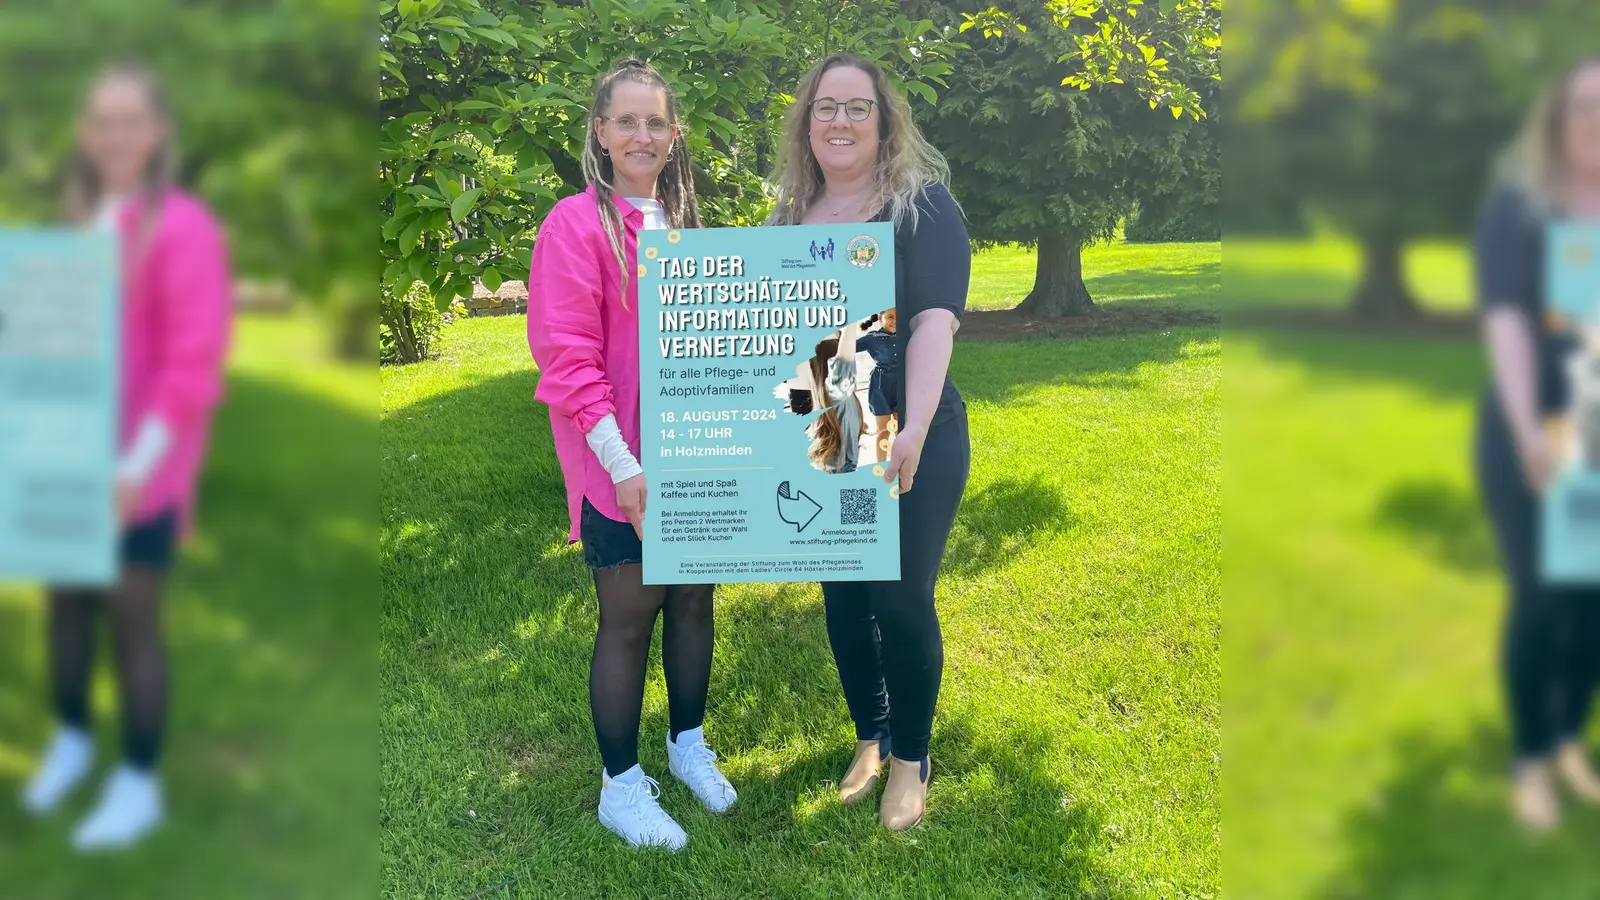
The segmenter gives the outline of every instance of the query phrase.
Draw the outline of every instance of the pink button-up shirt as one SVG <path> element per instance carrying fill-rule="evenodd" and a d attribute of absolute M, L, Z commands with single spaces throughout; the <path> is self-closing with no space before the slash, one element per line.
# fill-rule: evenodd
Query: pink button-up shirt
<path fill-rule="evenodd" d="M 630 274 L 624 309 L 620 269 L 601 222 L 596 191 L 592 185 L 585 192 L 560 200 L 543 222 L 536 236 L 528 285 L 528 339 L 533 358 L 541 373 L 534 398 L 549 405 L 554 444 L 567 489 L 570 541 L 578 541 L 580 512 L 585 496 L 599 512 L 616 521 L 628 521 L 618 505 L 612 480 L 587 444 L 585 435 L 606 415 L 612 413 L 631 452 L 640 457 L 637 234 L 644 215 L 619 196 L 612 200 L 624 219 L 624 261 Z"/>
<path fill-rule="evenodd" d="M 233 304 L 230 269 L 223 230 L 200 200 L 175 189 L 162 196 L 160 210 L 148 238 L 143 234 L 145 201 L 141 197 L 124 204 L 117 217 L 122 263 L 122 321 L 119 450 L 125 454 L 147 416 L 156 415 L 171 432 L 171 444 L 148 479 L 134 521 L 145 522 L 169 509 L 177 510 L 181 532 L 188 533 L 193 523 L 196 488 L 208 443 L 211 415 L 224 393 L 224 366 L 230 343 Z"/>

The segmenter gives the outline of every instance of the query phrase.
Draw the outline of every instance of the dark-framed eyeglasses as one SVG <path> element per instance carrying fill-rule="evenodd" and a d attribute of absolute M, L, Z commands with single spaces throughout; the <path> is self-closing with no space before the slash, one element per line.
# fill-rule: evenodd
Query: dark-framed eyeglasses
<path fill-rule="evenodd" d="M 596 118 L 602 121 L 608 120 L 614 122 L 620 134 L 626 137 L 630 137 L 636 134 L 641 123 L 637 117 L 627 114 L 617 117 L 597 116 Z M 648 119 L 644 123 L 651 137 L 659 139 L 669 136 L 675 127 L 673 123 L 662 117 L 656 116 Z"/>
<path fill-rule="evenodd" d="M 865 120 L 870 116 L 875 105 L 875 100 L 864 98 L 853 98 L 842 103 L 834 98 L 817 98 L 810 103 L 812 117 L 821 123 L 833 122 L 837 117 L 841 106 L 850 121 L 860 122 Z"/>

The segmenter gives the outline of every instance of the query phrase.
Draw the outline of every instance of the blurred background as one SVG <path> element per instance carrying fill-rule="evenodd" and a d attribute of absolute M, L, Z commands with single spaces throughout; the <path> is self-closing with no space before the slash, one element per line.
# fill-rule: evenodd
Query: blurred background
<path fill-rule="evenodd" d="M 370 897 L 376 893 L 376 412 L 376 284 L 372 114 L 377 82 L 372 7 L 348 0 L 156 2 L 149 0 L 44 1 L 0 7 L 0 225 L 26 227 L 55 222 L 76 117 L 92 77 L 113 59 L 134 59 L 154 68 L 170 92 L 178 138 L 180 186 L 200 195 L 223 222 L 235 270 L 238 311 L 225 401 L 218 413 L 200 495 L 198 531 L 173 573 L 165 601 L 172 668 L 169 750 L 163 764 L 170 819 L 132 853 L 82 859 L 67 849 L 69 829 L 93 798 L 86 789 L 59 815 L 38 821 L 23 816 L 14 799 L 52 731 L 44 673 L 42 591 L 31 585 L 0 585 L 0 897 Z M 115 758 L 115 688 L 105 665 L 94 691 L 101 762 Z"/>
<path fill-rule="evenodd" d="M 1474 315 L 1467 233 L 1488 182 L 1489 166 L 1540 89 L 1600 36 L 1600 6 L 1589 0 L 1227 0 L 1229 89 L 1206 123 L 1222 125 L 1224 507 L 1223 878 L 1230 897 L 1587 897 L 1600 895 L 1600 815 L 1571 805 L 1562 831 L 1534 842 L 1511 825 L 1505 799 L 1509 753 L 1497 658 L 1505 589 L 1469 465 L 1473 406 L 1488 377 Z M 418 3 L 371 7 L 345 0 L 176 3 L 48 0 L 0 9 L 0 221 L 34 225 L 54 216 L 74 116 L 89 77 L 112 57 L 136 56 L 165 76 L 176 104 L 184 185 L 204 196 L 225 223 L 240 281 L 238 337 L 202 494 L 201 526 L 168 595 L 174 666 L 169 826 L 136 855 L 86 862 L 64 849 L 70 816 L 35 824 L 0 795 L 0 897 L 370 897 L 378 875 L 348 862 L 373 859 L 377 813 L 374 339 L 403 362 L 415 328 L 379 326 L 380 309 L 409 318 L 403 296 L 372 303 L 379 276 L 403 289 L 426 263 L 422 308 L 489 293 L 525 268 L 523 232 L 567 189 L 560 152 L 574 137 L 565 111 L 618 44 L 561 42 L 550 53 L 588 62 L 566 83 L 456 101 L 467 123 L 439 189 L 501 233 L 466 249 L 454 209 L 421 219 L 399 196 L 431 149 L 405 137 L 439 113 L 407 85 L 430 54 L 395 50 Z M 775 30 L 735 29 L 740 58 L 782 55 L 778 69 L 716 80 L 688 112 L 715 188 L 701 194 L 719 225 L 759 217 L 770 141 L 711 101 L 724 90 L 759 113 L 768 83 L 791 83 L 804 61 L 837 46 L 822 4 L 796 4 L 816 42 L 779 55 Z M 21 782 L 48 733 L 37 590 L 0 586 L 0 793 Z M 908 44 L 903 83 L 943 89 L 953 67 L 936 47 L 912 55 L 908 23 L 877 10 L 874 26 Z M 1146 207 L 1214 204 L 1216 178 L 1170 165 L 1170 187 L 1138 198 Z M 979 211 L 995 239 L 1040 245 L 1035 221 L 1007 222 L 999 205 Z M 468 42 L 532 41 L 568 22 L 555 14 L 513 34 L 491 27 Z M 484 194 L 525 182 L 528 214 L 501 217 Z M 1040 279 L 1037 250 L 1018 271 L 1006 305 L 1020 305 Z M 929 129 L 957 148 L 963 116 L 944 123 L 930 107 Z M 1073 155 L 1072 183 L 1088 185 L 1098 167 Z M 372 110 L 381 99 L 394 132 L 374 136 Z M 1196 126 L 1172 139 L 1187 145 L 1212 139 Z M 509 139 L 510 111 L 534 126 Z M 97 707 L 111 709 L 111 685 L 99 684 Z"/>
<path fill-rule="evenodd" d="M 382 522 L 382 861 L 385 893 L 410 897 L 647 897 L 670 887 L 674 897 L 1216 897 L 1218 886 L 1219 332 L 1218 125 L 1221 0 L 710 0 L 387 0 L 379 4 Z M 939 589 L 947 659 L 931 829 L 901 841 L 826 794 L 849 739 L 815 584 L 733 585 L 718 590 L 718 639 L 708 726 L 745 810 L 725 820 L 683 819 L 692 841 L 685 857 L 619 856 L 616 841 L 592 816 L 599 771 L 586 697 L 596 607 L 579 552 L 566 544 L 560 472 L 527 343 L 525 275 L 537 227 L 557 200 L 584 189 L 578 162 L 595 79 L 626 54 L 649 57 L 678 94 L 703 220 L 714 227 L 760 224 L 772 207 L 771 175 L 796 86 L 807 68 L 839 49 L 876 60 L 907 100 L 919 129 L 945 154 L 975 248 L 967 308 L 951 371 L 973 413 L 973 472 Z M 651 667 L 643 733 L 665 715 L 663 683 Z"/>
<path fill-rule="evenodd" d="M 1536 841 L 1512 825 L 1508 807 L 1510 740 L 1500 687 L 1499 652 L 1506 588 L 1470 464 L 1474 406 L 1489 380 L 1486 355 L 1478 335 L 1468 235 L 1488 187 L 1493 156 L 1511 140 L 1534 97 L 1581 54 L 1596 52 L 1600 6 L 1584 0 L 1417 0 L 1300 2 L 1228 0 L 1223 154 L 1224 488 L 1224 882 L 1231 898 L 1587 897 L 1600 895 L 1600 814 L 1568 800 L 1562 830 Z"/>

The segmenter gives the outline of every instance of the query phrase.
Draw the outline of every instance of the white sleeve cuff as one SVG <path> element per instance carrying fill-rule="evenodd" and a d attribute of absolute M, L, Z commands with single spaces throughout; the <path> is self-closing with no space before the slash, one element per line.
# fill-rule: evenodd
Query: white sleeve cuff
<path fill-rule="evenodd" d="M 607 414 L 586 434 L 586 441 L 615 484 L 644 473 L 642 467 L 629 449 L 613 414 Z"/>
<path fill-rule="evenodd" d="M 141 485 L 148 481 L 171 447 L 172 433 L 166 424 L 153 414 L 144 419 L 133 443 L 118 462 L 116 476 L 119 481 L 131 481 Z"/>

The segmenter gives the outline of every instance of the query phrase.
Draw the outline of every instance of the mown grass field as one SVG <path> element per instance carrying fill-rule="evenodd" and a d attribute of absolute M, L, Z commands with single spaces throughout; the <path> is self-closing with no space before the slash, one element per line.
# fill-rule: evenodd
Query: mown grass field
<path fill-rule="evenodd" d="M 382 856 L 384 896 L 398 898 L 677 896 L 682 897 L 1218 897 L 1220 336 L 1212 326 L 1081 339 L 958 343 L 951 369 L 970 406 L 974 467 L 938 592 L 948 663 L 931 752 L 935 769 L 928 821 L 908 835 L 881 830 L 873 803 L 841 808 L 833 791 L 854 743 L 836 680 L 815 584 L 726 586 L 718 591 L 718 634 L 707 731 L 741 797 L 730 816 L 711 818 L 665 773 L 665 695 L 658 662 L 648 678 L 641 755 L 645 771 L 662 776 L 664 806 L 686 826 L 691 846 L 681 855 L 629 850 L 594 819 L 600 769 L 587 708 L 588 661 L 596 618 L 593 589 L 577 548 L 567 546 L 561 481 L 520 318 L 471 319 L 449 328 L 438 359 L 382 372 Z M 1123 284 L 1120 302 L 1211 303 L 1219 263 L 1201 247 L 1135 248 L 1151 271 L 1101 269 L 1102 284 Z M 973 307 L 1003 308 L 1032 261 L 1018 252 L 977 257 Z M 1171 272 L 1163 260 L 1190 259 Z"/>
<path fill-rule="evenodd" d="M 1097 303 L 1129 309 L 1182 309 L 1216 311 L 1221 272 L 1220 243 L 1128 244 L 1120 241 L 1086 248 L 1083 253 L 1084 282 Z M 1037 257 L 1031 249 L 1006 245 L 975 253 L 969 308 L 983 310 L 1012 308 L 1022 301 L 1034 284 Z"/>
<path fill-rule="evenodd" d="M 364 898 L 373 896 L 377 774 L 374 646 L 376 636 L 374 509 L 375 377 L 370 367 L 332 362 L 321 343 L 319 323 L 306 317 L 250 317 L 240 321 L 224 407 L 218 413 L 197 533 L 173 576 L 165 608 L 172 652 L 171 728 L 164 768 L 170 821 L 132 852 L 83 859 L 66 849 L 72 826 L 96 799 L 98 776 L 58 815 L 40 822 L 25 817 L 15 801 L 51 731 L 43 653 L 43 599 L 35 588 L 0 587 L 0 897 L 51 900 L 70 898 Z M 95 692 L 101 769 L 105 772 L 120 751 L 107 643 Z"/>
<path fill-rule="evenodd" d="M 1568 802 L 1568 827 L 1545 841 L 1531 840 L 1511 826 L 1507 811 L 1509 748 L 1499 681 L 1499 645 L 1505 590 L 1470 464 L 1475 405 L 1488 380 L 1482 345 L 1471 339 L 1407 339 L 1229 327 L 1224 374 L 1224 802 L 1226 895 L 1237 900 L 1574 898 L 1600 896 L 1600 814 Z M 1354 285 L 1355 257 L 1347 244 L 1228 243 L 1224 251 L 1224 306 L 1337 306 Z M 1418 247 L 1407 256 L 1413 285 L 1432 312 L 1463 312 L 1471 309 L 1470 260 L 1464 247 L 1438 244 Z"/>

